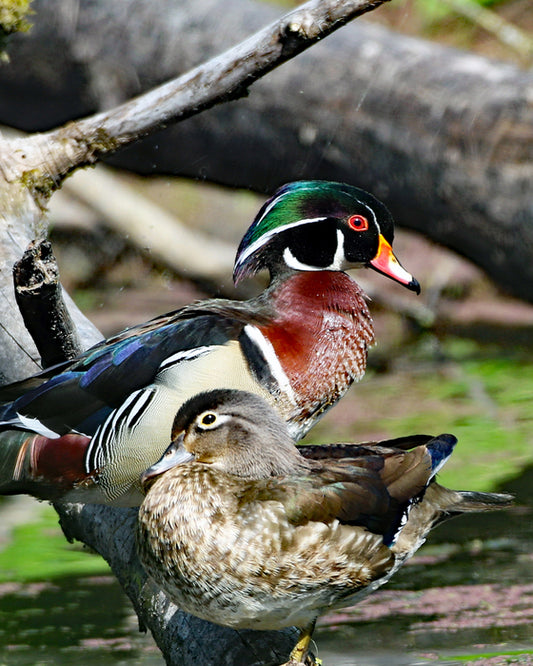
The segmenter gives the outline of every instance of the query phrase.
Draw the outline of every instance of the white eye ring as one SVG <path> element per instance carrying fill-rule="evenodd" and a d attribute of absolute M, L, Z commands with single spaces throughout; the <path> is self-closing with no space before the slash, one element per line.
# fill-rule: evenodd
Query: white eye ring
<path fill-rule="evenodd" d="M 207 431 L 208 430 L 212 430 L 217 428 L 230 419 L 228 415 L 219 414 L 212 410 L 207 410 L 199 415 L 196 420 L 196 422 L 198 429 Z"/>

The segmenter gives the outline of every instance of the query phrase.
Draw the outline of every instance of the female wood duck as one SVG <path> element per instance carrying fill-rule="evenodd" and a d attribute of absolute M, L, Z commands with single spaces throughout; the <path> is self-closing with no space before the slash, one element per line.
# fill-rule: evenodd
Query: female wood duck
<path fill-rule="evenodd" d="M 348 185 L 324 181 L 303 181 L 284 185 L 264 204 L 239 246 L 234 269 L 235 283 L 265 268 L 270 271 L 271 284 L 262 295 L 245 302 L 216 299 L 201 302 L 128 329 L 91 348 L 80 357 L 0 390 L 0 477 L 0 493 L 28 492 L 42 498 L 101 502 L 119 505 L 137 505 L 142 499 L 138 475 L 159 458 L 167 446 L 174 415 L 186 399 L 201 391 L 219 387 L 249 390 L 266 398 L 287 422 L 292 436 L 298 439 L 365 372 L 367 349 L 375 337 L 363 291 L 343 270 L 367 265 L 419 293 L 419 283 L 400 266 L 392 251 L 393 219 L 384 205 L 368 193 Z"/>
<path fill-rule="evenodd" d="M 172 430 L 173 442 L 160 460 L 141 476 L 147 492 L 138 515 L 137 544 L 140 558 L 147 572 L 180 608 L 203 619 L 233 628 L 276 629 L 296 624 L 303 630 L 288 664 L 305 664 L 316 617 L 330 609 L 351 605 L 383 584 L 419 548 L 434 525 L 448 517 L 465 512 L 491 510 L 509 505 L 511 497 L 503 494 L 453 491 L 436 484 L 433 477 L 450 455 L 457 440 L 452 435 L 418 436 L 379 444 L 347 444 L 295 447 L 285 423 L 260 396 L 240 391 L 215 390 L 190 398 L 177 413 Z"/>

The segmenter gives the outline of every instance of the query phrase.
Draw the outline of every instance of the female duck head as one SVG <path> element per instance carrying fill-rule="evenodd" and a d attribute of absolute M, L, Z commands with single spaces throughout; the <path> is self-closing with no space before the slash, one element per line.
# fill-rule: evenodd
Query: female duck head
<path fill-rule="evenodd" d="M 286 424 L 261 396 L 244 391 L 218 389 L 198 394 L 184 403 L 177 413 L 172 428 L 172 442 L 160 460 L 143 473 L 141 481 L 144 486 L 158 476 L 175 466 L 193 462 L 209 465 L 221 471 L 237 476 L 257 479 L 293 473 L 308 469 L 309 463 L 300 454 L 289 434 Z"/>

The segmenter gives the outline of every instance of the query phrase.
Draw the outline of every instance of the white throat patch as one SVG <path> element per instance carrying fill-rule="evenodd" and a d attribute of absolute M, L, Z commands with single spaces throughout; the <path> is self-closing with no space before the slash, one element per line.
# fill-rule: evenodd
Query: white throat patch
<path fill-rule="evenodd" d="M 344 235 L 340 229 L 337 229 L 337 245 L 333 259 L 330 265 L 323 267 L 319 267 L 311 265 L 305 264 L 296 258 L 288 247 L 286 247 L 283 254 L 283 258 L 287 266 L 296 270 L 309 271 L 315 271 L 330 270 L 337 271 L 342 270 L 345 261 L 344 248 Z"/>

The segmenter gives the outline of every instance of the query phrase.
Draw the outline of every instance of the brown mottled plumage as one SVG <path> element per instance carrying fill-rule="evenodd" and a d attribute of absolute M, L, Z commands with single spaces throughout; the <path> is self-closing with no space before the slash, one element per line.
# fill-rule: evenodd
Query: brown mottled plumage
<path fill-rule="evenodd" d="M 282 420 L 259 396 L 239 391 L 217 390 L 194 397 L 179 410 L 174 423 L 173 442 L 162 459 L 142 476 L 147 495 L 140 509 L 137 535 L 140 558 L 150 575 L 182 609 L 210 621 L 236 628 L 275 629 L 295 624 L 303 629 L 300 641 L 291 654 L 290 664 L 304 663 L 316 617 L 331 608 L 351 604 L 383 584 L 422 543 L 431 527 L 449 514 L 490 509 L 509 504 L 509 496 L 451 491 L 433 482 L 433 476 L 452 451 L 456 439 L 447 434 L 436 438 L 414 436 L 409 447 L 408 437 L 398 441 L 399 447 L 364 444 L 332 445 L 330 457 L 324 457 L 330 447 L 295 447 Z"/>

